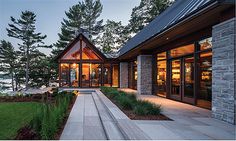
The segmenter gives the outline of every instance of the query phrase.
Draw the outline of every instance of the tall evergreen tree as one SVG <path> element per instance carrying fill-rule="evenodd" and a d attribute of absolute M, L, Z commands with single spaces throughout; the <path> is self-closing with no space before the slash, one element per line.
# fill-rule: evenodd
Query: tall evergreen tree
<path fill-rule="evenodd" d="M 1 40 L 0 43 L 0 71 L 4 72 L 4 75 L 7 75 L 11 77 L 12 90 L 14 91 L 15 90 L 14 81 L 15 75 L 17 64 L 17 54 L 15 50 L 14 49 L 14 48 L 11 43 L 4 40 Z"/>
<path fill-rule="evenodd" d="M 76 37 L 76 32 L 81 28 L 85 29 L 89 32 L 90 38 L 91 40 L 93 36 L 99 35 L 98 34 L 102 28 L 102 24 L 103 20 L 97 20 L 100 15 L 102 11 L 102 5 L 100 1 L 101 0 L 85 0 L 71 7 L 68 12 L 65 12 L 67 19 L 63 19 L 61 30 L 61 33 L 58 34 L 59 38 L 59 40 L 55 43 L 55 47 L 52 52 L 55 56 L 59 54 L 68 44 L 71 41 Z"/>
<path fill-rule="evenodd" d="M 104 26 L 103 30 L 96 39 L 97 43 L 96 45 L 100 48 L 101 51 L 105 53 L 112 53 L 117 52 L 124 43 L 129 39 L 129 35 L 125 27 L 123 26 L 122 26 L 121 22 L 117 22 L 109 20 L 107 20 L 106 24 Z"/>
<path fill-rule="evenodd" d="M 29 11 L 23 11 L 19 19 L 14 19 L 16 18 L 11 17 L 11 24 L 9 24 L 9 28 L 7 28 L 8 36 L 21 40 L 21 43 L 18 43 L 22 58 L 20 59 L 24 62 L 25 66 L 25 86 L 27 90 L 29 86 L 29 80 L 30 66 L 32 59 L 36 57 L 37 53 L 39 53 L 39 52 L 38 48 L 43 47 L 50 47 L 45 45 L 44 44 L 43 39 L 47 38 L 46 37 L 46 35 L 41 35 L 41 33 L 36 33 L 35 31 L 36 29 L 35 24 L 36 20 L 36 16 L 33 12 Z"/>
<path fill-rule="evenodd" d="M 136 33 L 143 29 L 143 27 L 149 23 L 157 16 L 162 12 L 168 7 L 169 7 L 172 2 L 173 1 L 167 0 L 141 0 L 140 5 L 133 8 L 132 10 L 131 19 L 129 20 L 129 24 L 128 26 L 130 30 L 130 32 L 135 34 Z"/>

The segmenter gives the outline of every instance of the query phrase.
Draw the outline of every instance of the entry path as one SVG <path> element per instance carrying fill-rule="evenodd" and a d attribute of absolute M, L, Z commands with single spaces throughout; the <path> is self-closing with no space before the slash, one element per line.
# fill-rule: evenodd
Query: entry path
<path fill-rule="evenodd" d="M 77 140 L 106 140 L 107 138 L 104 130 L 95 104 L 93 98 L 91 94 L 79 94 L 74 105 L 71 112 L 65 127 L 60 139 L 64 140 L 68 140 L 72 139 Z"/>

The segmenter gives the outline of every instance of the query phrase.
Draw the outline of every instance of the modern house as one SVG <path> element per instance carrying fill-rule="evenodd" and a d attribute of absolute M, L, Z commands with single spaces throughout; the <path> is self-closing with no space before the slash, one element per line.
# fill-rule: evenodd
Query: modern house
<path fill-rule="evenodd" d="M 143 95 L 156 95 L 170 99 L 194 105 L 212 110 L 212 117 L 234 124 L 236 123 L 236 82 L 236 78 L 235 73 L 236 69 L 235 60 L 236 55 L 235 38 L 235 0 L 178 0 L 174 3 L 131 39 L 121 48 L 117 57 L 102 54 L 82 33 L 58 56 L 59 68 L 60 87 L 87 87 L 110 86 L 115 87 L 137 89 L 138 94 Z"/>

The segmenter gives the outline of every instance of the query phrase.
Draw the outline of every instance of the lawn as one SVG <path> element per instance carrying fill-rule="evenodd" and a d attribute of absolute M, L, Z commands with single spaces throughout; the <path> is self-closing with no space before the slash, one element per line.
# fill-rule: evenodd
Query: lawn
<path fill-rule="evenodd" d="M 12 102 L 8 103 L 0 103 L 0 140 L 3 139 L 13 139 L 16 137 L 17 133 L 18 130 L 28 124 L 32 119 L 34 114 L 37 110 L 36 109 L 40 104 L 41 103 L 31 102 Z"/>

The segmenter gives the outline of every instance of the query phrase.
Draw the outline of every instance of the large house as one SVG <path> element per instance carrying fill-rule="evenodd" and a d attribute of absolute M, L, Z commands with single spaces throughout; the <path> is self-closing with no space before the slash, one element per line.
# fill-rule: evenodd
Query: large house
<path fill-rule="evenodd" d="M 83 34 L 79 34 L 75 40 L 70 43 L 62 53 L 58 56 L 59 68 L 59 75 L 60 87 L 79 87 L 83 88 L 105 86 L 136 89 L 138 94 L 143 95 L 156 95 L 170 99 L 194 105 L 212 110 L 212 116 L 218 119 L 234 124 L 236 123 L 236 84 L 235 82 L 236 78 L 235 74 L 236 66 L 235 59 L 236 55 L 235 38 L 235 4 L 234 0 L 178 0 L 174 3 L 131 39 L 120 49 L 118 56 L 104 54 L 99 51 Z"/>

